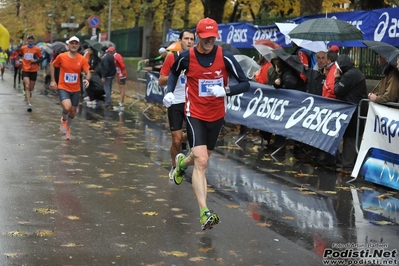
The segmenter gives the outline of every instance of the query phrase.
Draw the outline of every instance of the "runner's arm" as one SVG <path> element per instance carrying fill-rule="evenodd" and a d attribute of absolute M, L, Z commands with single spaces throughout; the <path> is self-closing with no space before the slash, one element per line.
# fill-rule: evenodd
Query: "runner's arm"
<path fill-rule="evenodd" d="M 226 95 L 229 96 L 235 95 L 248 91 L 250 87 L 250 85 L 249 81 L 241 67 L 237 61 L 232 54 L 228 51 L 224 50 L 223 52 L 224 58 L 224 62 L 227 70 L 230 75 L 235 78 L 238 83 L 229 87 L 230 92 L 226 91 Z"/>
<path fill-rule="evenodd" d="M 167 93 L 170 92 L 174 92 L 178 79 L 179 76 L 182 70 L 186 70 L 187 73 L 188 69 L 188 50 L 186 50 L 181 53 L 178 58 L 174 63 L 172 67 L 168 77 L 167 88 Z"/>
<path fill-rule="evenodd" d="M 158 79 L 158 84 L 159 86 L 163 86 L 167 85 L 169 73 L 170 73 L 171 68 L 173 65 L 175 58 L 173 53 L 169 53 L 171 54 L 168 54 L 162 67 L 161 66 L 159 81 Z"/>

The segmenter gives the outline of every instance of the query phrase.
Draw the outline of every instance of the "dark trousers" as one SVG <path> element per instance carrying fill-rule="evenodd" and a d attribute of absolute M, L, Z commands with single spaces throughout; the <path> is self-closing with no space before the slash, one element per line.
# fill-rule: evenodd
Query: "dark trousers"
<path fill-rule="evenodd" d="M 342 169 L 352 171 L 355 164 L 357 158 L 356 145 L 356 137 L 343 137 L 343 145 L 341 157 L 342 165 Z"/>

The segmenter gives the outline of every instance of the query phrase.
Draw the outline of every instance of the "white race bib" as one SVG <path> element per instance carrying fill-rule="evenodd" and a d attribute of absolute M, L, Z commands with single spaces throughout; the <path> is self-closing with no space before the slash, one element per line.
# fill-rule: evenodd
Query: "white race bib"
<path fill-rule="evenodd" d="M 223 77 L 218 79 L 210 79 L 212 80 L 206 79 L 199 79 L 198 82 L 198 86 L 199 96 L 202 97 L 213 96 L 210 92 L 208 88 L 208 87 L 212 86 L 217 85 L 224 87 Z"/>
<path fill-rule="evenodd" d="M 64 82 L 67 83 L 77 83 L 78 79 L 78 74 L 74 73 L 65 73 L 64 78 Z"/>

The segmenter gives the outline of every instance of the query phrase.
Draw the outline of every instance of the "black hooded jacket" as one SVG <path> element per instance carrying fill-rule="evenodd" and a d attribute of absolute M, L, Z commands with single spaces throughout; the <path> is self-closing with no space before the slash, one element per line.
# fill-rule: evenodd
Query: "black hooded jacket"
<path fill-rule="evenodd" d="M 351 103 L 358 104 L 363 99 L 367 99 L 367 91 L 366 80 L 364 74 L 357 68 L 354 65 L 350 58 L 346 55 L 342 54 L 338 58 L 336 62 L 341 70 L 341 77 L 335 78 L 334 92 L 338 99 Z"/>
<path fill-rule="evenodd" d="M 350 58 L 346 55 L 342 54 L 338 58 L 336 62 L 338 66 L 341 71 L 341 76 L 335 78 L 335 82 L 334 91 L 337 99 L 358 105 L 362 99 L 367 99 L 367 91 L 366 80 L 363 73 L 358 69 L 354 65 Z M 345 132 L 344 137 L 355 137 L 356 135 L 357 117 L 358 113 L 357 109 L 356 109 L 347 128 Z M 365 116 L 367 113 L 367 107 L 368 103 L 364 102 L 361 109 L 362 113 L 361 115 Z M 363 120 L 360 126 L 359 134 L 363 134 L 364 124 Z"/>

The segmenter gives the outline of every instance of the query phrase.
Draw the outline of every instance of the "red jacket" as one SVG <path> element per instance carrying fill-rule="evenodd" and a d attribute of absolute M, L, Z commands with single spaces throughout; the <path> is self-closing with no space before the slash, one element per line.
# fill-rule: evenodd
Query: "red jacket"
<path fill-rule="evenodd" d="M 326 76 L 325 82 L 323 86 L 322 95 L 324 97 L 336 99 L 337 98 L 334 92 L 335 80 L 335 78 L 334 73 L 336 69 L 336 65 L 334 63 L 328 70 L 328 72 Z"/>
<path fill-rule="evenodd" d="M 266 61 L 266 63 L 262 65 L 261 70 L 260 68 L 259 74 L 255 76 L 256 81 L 259 83 L 266 84 L 268 84 L 268 69 L 273 65 L 270 62 Z"/>

